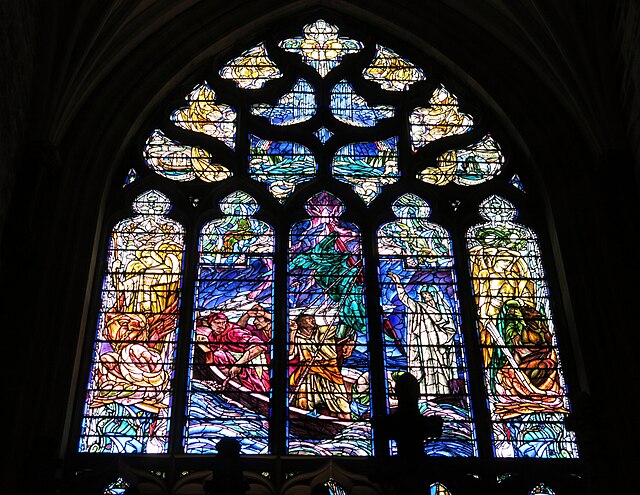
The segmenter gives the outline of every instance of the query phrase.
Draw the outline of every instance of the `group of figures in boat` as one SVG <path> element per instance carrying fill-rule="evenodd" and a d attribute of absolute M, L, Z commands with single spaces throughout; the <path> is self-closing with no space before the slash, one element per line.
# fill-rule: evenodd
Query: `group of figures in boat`
<path fill-rule="evenodd" d="M 357 386 L 360 393 L 368 393 L 368 372 L 360 373 L 356 370 L 342 366 L 351 355 L 357 345 L 351 336 L 340 337 L 338 325 L 320 325 L 315 316 L 308 314 L 299 314 L 289 322 L 288 382 L 290 411 L 293 417 L 309 416 L 320 419 L 338 419 L 336 426 L 324 424 L 323 428 L 334 430 L 346 421 L 354 420 L 354 394 L 358 395 Z M 195 354 L 197 378 L 217 383 L 219 388 L 229 399 L 253 410 L 266 413 L 269 406 L 271 343 L 272 323 L 271 313 L 256 303 L 236 321 L 232 321 L 222 312 L 214 312 L 198 318 L 196 328 L 197 349 Z M 358 418 L 364 419 L 369 415 L 367 411 Z M 315 429 L 308 422 L 305 429 Z"/>

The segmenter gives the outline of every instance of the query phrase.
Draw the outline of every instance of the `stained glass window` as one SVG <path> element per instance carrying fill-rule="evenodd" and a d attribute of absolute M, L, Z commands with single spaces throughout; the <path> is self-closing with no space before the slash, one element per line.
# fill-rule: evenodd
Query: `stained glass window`
<path fill-rule="evenodd" d="M 446 486 L 441 483 L 437 482 L 432 484 L 429 489 L 429 495 L 451 495 L 451 493 L 447 488 Z"/>
<path fill-rule="evenodd" d="M 338 180 L 352 185 L 353 189 L 362 199 L 367 204 L 374 200 L 381 191 L 383 186 L 396 182 L 400 174 L 398 169 L 397 138 L 393 137 L 389 139 L 372 142 L 352 143 L 340 148 L 335 154 L 332 161 L 332 168 L 333 176 Z"/>
<path fill-rule="evenodd" d="M 409 118 L 411 143 L 414 152 L 432 142 L 443 138 L 465 133 L 473 128 L 473 118 L 460 111 L 457 97 L 447 90 L 444 86 L 440 86 L 433 93 L 430 99 L 428 107 L 418 107 L 413 110 Z"/>
<path fill-rule="evenodd" d="M 365 456 L 396 453 L 395 443 L 381 444 L 371 426 L 371 417 L 397 411 L 394 378 L 409 371 L 419 380 L 421 414 L 444 419 L 442 436 L 424 445 L 427 456 L 463 459 L 532 457 L 550 459 L 579 458 L 574 435 L 563 425 L 570 407 L 567 370 L 561 366 L 558 294 L 550 289 L 546 250 L 531 196 L 525 199 L 522 167 L 491 119 L 483 119 L 481 107 L 425 58 L 411 60 L 390 44 L 376 44 L 373 35 L 320 19 L 311 19 L 280 35 L 276 29 L 263 39 L 218 56 L 173 94 L 162 118 L 147 122 L 134 151 L 140 162 L 121 165 L 118 211 L 132 203 L 134 215 L 119 214 L 107 234 L 99 300 L 91 329 L 95 334 L 78 437 L 80 453 L 215 454 L 218 441 L 229 436 L 240 440 L 242 454 L 277 457 L 289 454 L 306 463 L 309 456 Z M 450 493 L 443 484 L 423 485 L 432 494 Z M 346 491 L 335 482 L 326 486 L 335 494 Z"/>
<path fill-rule="evenodd" d="M 328 494 L 331 495 L 348 495 L 346 491 L 337 481 L 333 479 L 329 479 L 324 485 L 328 488 Z"/>
<path fill-rule="evenodd" d="M 130 485 L 122 478 L 118 478 L 117 480 L 109 484 L 103 491 L 103 495 L 124 495 L 129 487 Z"/>
<path fill-rule="evenodd" d="M 314 134 L 322 144 L 325 144 L 333 135 L 333 133 L 325 127 L 321 127 L 321 128 L 317 130 Z"/>
<path fill-rule="evenodd" d="M 131 168 L 126 175 L 123 187 L 125 187 L 131 184 L 136 181 L 139 177 L 135 169 Z"/>
<path fill-rule="evenodd" d="M 346 55 L 356 53 L 362 49 L 364 45 L 359 41 L 338 35 L 339 28 L 321 19 L 304 27 L 304 36 L 284 40 L 278 45 L 287 51 L 300 55 L 303 61 L 318 71 L 323 78 L 342 62 L 342 58 Z"/>
<path fill-rule="evenodd" d="M 168 197 L 157 191 L 151 190 L 137 197 L 132 208 L 139 215 L 119 221 L 113 228 L 101 294 L 102 301 L 94 347 L 90 378 L 79 446 L 80 452 L 111 453 L 162 453 L 168 450 L 169 421 L 173 390 L 174 362 L 178 330 L 178 319 L 181 290 L 184 231 L 181 225 L 166 216 L 171 207 Z"/>
<path fill-rule="evenodd" d="M 491 413 L 494 454 L 498 457 L 522 457 L 571 458 L 577 455 L 574 435 L 566 429 L 563 420 L 569 409 L 569 405 L 563 371 L 560 362 L 548 285 L 543 267 L 536 234 L 530 229 L 515 222 L 518 213 L 515 207 L 503 198 L 494 195 L 486 199 L 480 206 L 480 214 L 488 222 L 471 227 L 467 235 L 472 283 L 477 310 L 479 340 L 482 348 L 484 374 Z"/>
<path fill-rule="evenodd" d="M 273 311 L 273 230 L 268 224 L 251 217 L 260 208 L 255 200 L 240 190 L 224 198 L 219 205 L 224 217 L 205 223 L 200 235 L 198 273 L 195 291 L 194 318 L 191 347 L 191 367 L 184 450 L 188 453 L 215 453 L 217 442 L 227 436 L 242 438 L 242 453 L 269 453 L 267 420 L 270 414 L 271 346 Z"/>
<path fill-rule="evenodd" d="M 289 141 L 273 141 L 250 135 L 250 153 L 249 172 L 251 177 L 260 182 L 265 182 L 268 186 L 269 190 L 274 197 L 281 201 L 285 201 L 288 196 L 295 190 L 297 184 L 309 181 L 315 177 L 317 165 L 312 151 L 304 145 Z"/>
<path fill-rule="evenodd" d="M 216 103 L 216 94 L 206 82 L 196 86 L 186 97 L 188 106 L 175 110 L 171 115 L 171 119 L 177 127 L 208 135 L 221 141 L 231 149 L 235 148 L 236 120 L 236 112 L 231 106 L 221 103 Z M 172 146 L 176 144 L 169 141 Z"/>
<path fill-rule="evenodd" d="M 223 180 L 231 176 L 231 172 L 226 167 L 212 162 L 211 154 L 202 148 L 194 146 L 185 146 L 166 137 L 161 130 L 154 130 L 147 140 L 144 152 L 145 162 L 153 171 L 167 178 L 178 181 L 190 181 L 198 178 L 206 182 L 214 182 Z"/>
<path fill-rule="evenodd" d="M 263 87 L 268 81 L 282 77 L 282 73 L 277 66 L 269 57 L 263 43 L 261 43 L 246 51 L 223 67 L 219 73 L 222 78 L 233 80 L 239 88 L 246 89 L 258 89 Z"/>
<path fill-rule="evenodd" d="M 252 105 L 252 114 L 267 118 L 272 125 L 292 125 L 309 120 L 316 113 L 316 99 L 313 87 L 303 79 L 298 79 L 291 91 L 280 97 L 275 105 L 264 103 Z"/>
<path fill-rule="evenodd" d="M 531 490 L 529 491 L 529 495 L 556 495 L 554 491 L 547 487 L 544 483 L 541 483 L 535 487 Z"/>
<path fill-rule="evenodd" d="M 377 45 L 376 50 L 376 55 L 369 66 L 363 72 L 364 78 L 371 80 L 379 84 L 383 89 L 391 91 L 404 91 L 409 89 L 412 84 L 426 79 L 424 71 L 416 66 L 407 59 L 401 57 L 392 50 L 381 45 Z"/>
<path fill-rule="evenodd" d="M 513 186 L 519 190 L 524 192 L 525 190 L 524 186 L 520 178 L 517 174 L 514 174 L 510 180 L 509 183 Z"/>
<path fill-rule="evenodd" d="M 294 454 L 333 455 L 370 455 L 372 451 L 370 426 L 368 422 L 370 415 L 369 366 L 367 354 L 369 333 L 365 306 L 364 275 L 361 240 L 358 227 L 340 219 L 345 207 L 337 197 L 322 191 L 307 202 L 306 207 L 310 219 L 292 225 L 289 248 L 288 279 L 289 347 L 288 418 L 290 435 L 289 452 Z"/>
<path fill-rule="evenodd" d="M 447 231 L 440 226 L 429 222 L 430 208 L 427 202 L 412 194 L 405 194 L 395 201 L 392 207 L 397 220 L 383 225 L 378 232 L 379 273 L 381 293 L 382 325 L 384 335 L 389 411 L 396 410 L 397 404 L 393 388 L 395 375 L 408 371 L 417 378 L 420 390 L 419 406 L 425 415 L 438 415 L 446 421 L 441 438 L 427 447 L 433 455 L 472 456 L 476 453 L 472 416 L 467 388 L 468 380 L 460 322 L 458 292 L 451 239 Z"/>
<path fill-rule="evenodd" d="M 394 116 L 395 112 L 393 107 L 386 105 L 382 105 L 370 106 L 363 97 L 356 94 L 351 84 L 346 81 L 342 81 L 331 90 L 331 100 L 330 107 L 334 116 L 340 121 L 347 124 L 360 127 L 371 127 L 376 125 L 380 120 Z"/>
<path fill-rule="evenodd" d="M 438 185 L 445 185 L 452 182 L 464 186 L 470 186 L 483 183 L 491 179 L 500 172 L 504 161 L 504 157 L 497 142 L 488 134 L 477 143 L 460 150 L 450 150 L 441 155 L 437 159 L 438 166 L 427 168 L 418 174 L 418 178 L 428 183 Z"/>

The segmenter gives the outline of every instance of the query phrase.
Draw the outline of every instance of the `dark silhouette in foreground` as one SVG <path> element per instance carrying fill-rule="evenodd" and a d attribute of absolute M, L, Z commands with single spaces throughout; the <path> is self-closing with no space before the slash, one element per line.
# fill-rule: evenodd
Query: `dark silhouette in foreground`
<path fill-rule="evenodd" d="M 437 416 L 423 416 L 419 409 L 419 385 L 417 379 L 409 373 L 403 373 L 395 378 L 395 390 L 398 402 L 397 409 L 391 414 L 373 420 L 373 427 L 376 435 L 382 438 L 387 445 L 390 440 L 396 440 L 396 458 L 401 463 L 393 462 L 377 463 L 376 469 L 370 477 L 373 481 L 389 482 L 396 487 L 397 492 L 402 494 L 427 493 L 420 480 L 423 470 L 419 460 L 426 459 L 425 448 L 426 443 L 437 439 L 441 436 L 443 427 L 443 419 Z"/>
<path fill-rule="evenodd" d="M 204 481 L 203 488 L 206 494 L 211 495 L 244 495 L 249 488 L 248 484 L 244 479 L 240 456 L 240 444 L 235 438 L 223 438 L 216 445 L 217 454 L 213 460 L 212 473 L 211 478 Z"/>
<path fill-rule="evenodd" d="M 387 440 L 396 440 L 397 456 L 406 459 L 418 459 L 425 456 L 424 450 L 425 442 L 434 440 L 440 437 L 442 433 L 443 419 L 437 416 L 424 416 L 420 413 L 418 404 L 419 398 L 419 385 L 417 379 L 409 373 L 404 373 L 395 378 L 395 389 L 398 402 L 397 410 L 391 414 L 374 421 L 373 426 L 376 434 Z"/>

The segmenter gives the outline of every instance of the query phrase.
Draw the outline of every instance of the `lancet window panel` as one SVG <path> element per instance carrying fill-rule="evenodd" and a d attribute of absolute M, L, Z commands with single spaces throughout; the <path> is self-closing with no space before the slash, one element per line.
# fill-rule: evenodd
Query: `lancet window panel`
<path fill-rule="evenodd" d="M 405 194 L 394 202 L 392 208 L 398 219 L 381 226 L 378 232 L 379 276 L 380 283 L 386 381 L 388 385 L 388 411 L 393 412 L 397 407 L 394 386 L 394 376 L 407 371 L 416 377 L 420 393 L 419 408 L 425 416 L 436 415 L 444 420 L 443 433 L 438 441 L 429 443 L 428 452 L 433 455 L 462 456 L 476 456 L 477 450 L 469 390 L 469 382 L 460 315 L 457 280 L 450 234 L 442 227 L 428 220 L 431 210 L 427 202 L 412 194 Z"/>
<path fill-rule="evenodd" d="M 123 165 L 121 201 L 133 201 L 135 214 L 115 224 L 105 261 L 95 341 L 78 443 L 79 452 L 212 455 L 222 437 L 238 438 L 242 454 L 356 457 L 397 454 L 397 444 L 376 439 L 371 418 L 397 411 L 395 379 L 408 371 L 418 379 L 420 414 L 443 418 L 442 436 L 424 445 L 427 456 L 454 458 L 579 458 L 575 437 L 563 424 L 571 409 L 566 371 L 561 364 L 554 299 L 542 259 L 539 233 L 515 220 L 530 186 L 519 174 L 503 134 L 472 108 L 469 94 L 445 80 L 425 56 L 417 61 L 361 32 L 318 18 L 280 35 L 274 30 L 258 43 L 235 47 L 212 61 L 172 96 L 173 107 L 146 123 L 136 150 L 139 163 Z M 179 222 L 169 217 L 170 203 L 180 204 Z M 449 493 L 443 484 L 432 485 L 431 493 Z"/>
<path fill-rule="evenodd" d="M 168 198 L 158 191 L 151 190 L 137 197 L 132 208 L 138 215 L 122 220 L 116 224 L 111 233 L 105 273 L 101 293 L 101 304 L 79 443 L 79 452 L 106 453 L 166 453 L 168 448 L 172 397 L 175 393 L 174 364 L 178 336 L 184 244 L 184 229 L 179 223 L 166 217 L 171 207 Z"/>
<path fill-rule="evenodd" d="M 368 348 L 369 334 L 365 303 L 364 270 L 361 240 L 358 227 L 339 218 L 345 208 L 339 199 L 329 193 L 320 192 L 307 202 L 306 209 L 311 218 L 292 225 L 290 238 L 288 272 L 289 355 L 288 418 L 290 436 L 288 440 L 289 453 L 319 455 L 348 455 L 363 456 L 372 454 L 371 410 Z M 308 417 L 311 410 L 317 417 Z"/>
<path fill-rule="evenodd" d="M 492 422 L 493 447 L 496 457 L 522 457 L 571 458 L 577 455 L 575 436 L 564 426 L 564 419 L 570 410 L 567 388 L 560 360 L 546 277 L 542 264 L 537 237 L 532 230 L 515 222 L 518 213 L 515 207 L 503 198 L 494 195 L 486 199 L 480 206 L 480 213 L 487 222 L 472 227 L 467 234 L 467 241 L 473 290 L 477 313 L 477 330 L 482 352 L 485 380 Z"/>
<path fill-rule="evenodd" d="M 185 453 L 215 453 L 217 443 L 224 437 L 242 438 L 241 452 L 247 454 L 269 454 L 269 433 L 268 424 L 271 406 L 271 379 L 273 300 L 273 266 L 274 240 L 273 229 L 266 223 L 251 217 L 259 208 L 255 200 L 243 191 L 237 191 L 223 199 L 219 206 L 224 217 L 206 223 L 200 231 L 199 257 L 194 299 L 194 308 L 185 438 Z"/>

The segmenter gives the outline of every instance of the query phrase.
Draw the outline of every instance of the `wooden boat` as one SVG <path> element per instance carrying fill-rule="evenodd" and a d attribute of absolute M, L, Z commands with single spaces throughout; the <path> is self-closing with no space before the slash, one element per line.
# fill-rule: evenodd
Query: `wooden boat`
<path fill-rule="evenodd" d="M 207 365 L 207 371 L 205 380 L 213 391 L 221 392 L 227 401 L 243 409 L 246 409 L 269 418 L 271 409 L 270 398 L 266 393 L 251 390 L 235 380 L 229 378 L 219 367 L 212 365 Z M 288 429 L 291 434 L 306 439 L 325 439 L 332 438 L 339 433 L 351 423 L 320 412 L 306 410 L 290 405 L 288 409 Z M 352 387 L 359 375 L 357 371 L 345 368 L 342 372 L 350 400 Z"/>

